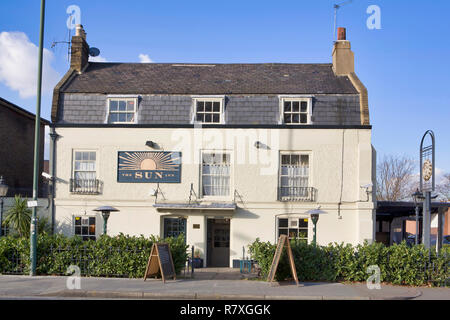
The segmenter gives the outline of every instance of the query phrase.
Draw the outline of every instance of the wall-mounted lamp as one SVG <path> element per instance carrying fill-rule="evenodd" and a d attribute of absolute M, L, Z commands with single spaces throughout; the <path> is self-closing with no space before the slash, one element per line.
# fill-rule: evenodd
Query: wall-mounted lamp
<path fill-rule="evenodd" d="M 361 188 L 365 189 L 367 195 L 367 199 L 366 201 L 368 202 L 370 198 L 369 197 L 370 193 L 372 193 L 372 190 L 368 190 L 371 189 L 373 187 L 373 183 L 371 183 L 361 186 Z"/>
<path fill-rule="evenodd" d="M 146 146 L 151 147 L 149 148 L 154 148 L 155 147 L 155 143 L 152 141 L 146 141 Z"/>
<path fill-rule="evenodd" d="M 259 141 L 256 141 L 254 145 L 256 147 L 254 148 L 260 149 L 264 149 L 269 150 L 270 148 L 269 146 Z"/>

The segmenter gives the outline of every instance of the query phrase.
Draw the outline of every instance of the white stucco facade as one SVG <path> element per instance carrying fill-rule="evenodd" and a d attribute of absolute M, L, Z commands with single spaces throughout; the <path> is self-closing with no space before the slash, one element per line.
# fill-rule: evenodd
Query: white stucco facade
<path fill-rule="evenodd" d="M 306 211 L 319 207 L 328 213 L 320 217 L 317 227 L 317 243 L 325 245 L 331 242 L 358 244 L 374 238 L 375 212 L 372 188 L 366 189 L 361 187 L 374 183 L 375 158 L 372 146 L 370 129 L 315 129 L 302 128 L 243 129 L 223 128 L 217 129 L 118 127 L 56 127 L 55 131 L 59 136 L 56 143 L 56 186 L 55 209 L 56 230 L 70 236 L 74 234 L 74 216 L 96 216 L 96 235 L 101 235 L 103 222 L 101 215 L 92 210 L 105 205 L 117 208 L 121 212 L 112 213 L 108 221 L 108 234 L 113 236 L 121 233 L 138 236 L 163 235 L 163 217 L 170 216 L 186 218 L 186 231 L 187 243 L 200 250 L 206 264 L 208 218 L 218 217 L 230 220 L 229 262 L 242 257 L 242 250 L 257 238 L 274 243 L 278 236 L 278 218 L 287 217 L 308 218 Z M 118 151 L 170 151 L 182 153 L 181 172 L 181 183 L 154 184 L 150 183 L 118 183 Z M 278 200 L 280 156 L 283 152 L 297 152 L 309 155 L 309 186 L 317 189 L 317 197 L 312 201 L 287 202 Z M 202 151 L 228 152 L 231 156 L 230 197 L 201 198 L 201 168 L 199 160 Z M 81 195 L 71 193 L 69 186 L 73 173 L 73 155 L 76 150 L 96 151 L 96 178 L 104 184 L 99 195 Z M 154 203 L 187 203 L 191 194 L 191 183 L 200 204 L 217 203 L 236 203 L 236 210 L 158 209 L 154 207 Z M 308 240 L 313 241 L 313 224 L 309 219 L 308 228 Z M 154 150 L 144 145 L 150 140 L 157 143 L 158 149 Z M 262 142 L 263 148 L 255 148 L 256 141 Z M 150 193 L 159 189 L 157 198 Z"/>

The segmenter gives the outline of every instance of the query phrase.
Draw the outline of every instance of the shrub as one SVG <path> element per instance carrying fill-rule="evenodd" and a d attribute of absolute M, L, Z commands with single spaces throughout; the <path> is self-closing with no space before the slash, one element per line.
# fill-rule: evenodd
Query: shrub
<path fill-rule="evenodd" d="M 437 254 L 434 250 L 428 250 L 422 245 L 408 247 L 406 242 L 387 247 L 381 243 L 370 244 L 366 243 L 355 246 L 334 243 L 327 246 L 315 246 L 301 241 L 291 240 L 291 246 L 298 277 L 300 281 L 344 281 L 365 282 L 371 274 L 367 274 L 367 268 L 372 265 L 377 265 L 380 269 L 382 282 L 387 282 L 402 285 L 425 285 L 429 284 L 441 286 L 448 285 L 449 273 L 448 268 L 450 264 L 450 247 L 446 246 Z M 269 242 L 262 242 L 258 239 L 248 247 L 252 258 L 256 260 L 261 268 L 261 277 L 266 278 L 270 270 L 276 245 Z M 287 279 L 290 275 L 290 268 L 285 251 L 283 251 L 275 278 L 277 280 Z"/>
<path fill-rule="evenodd" d="M 147 238 L 126 236 L 122 234 L 112 237 L 103 235 L 96 241 L 83 241 L 78 237 L 70 238 L 60 234 L 51 236 L 44 233 L 37 236 L 37 275 L 64 275 L 70 265 L 76 265 L 80 267 L 82 275 L 95 276 L 109 276 L 139 278 L 144 276 L 152 244 L 156 242 L 168 242 L 170 246 L 176 273 L 180 273 L 184 266 L 187 258 L 187 246 L 182 235 L 176 238 L 161 239 L 156 237 Z M 29 273 L 29 240 L 25 238 L 3 237 L 0 240 L 0 273 Z M 20 257 L 14 260 L 13 257 Z"/>

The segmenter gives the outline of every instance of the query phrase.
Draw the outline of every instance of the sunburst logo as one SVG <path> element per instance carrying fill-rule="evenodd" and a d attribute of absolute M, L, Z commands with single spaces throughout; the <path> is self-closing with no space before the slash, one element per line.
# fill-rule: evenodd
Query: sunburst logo
<path fill-rule="evenodd" d="M 168 152 L 124 152 L 123 155 L 119 155 L 119 170 L 129 170 L 136 171 L 140 170 L 147 171 L 157 170 L 164 171 L 178 171 L 180 164 L 180 158 L 178 153 Z"/>

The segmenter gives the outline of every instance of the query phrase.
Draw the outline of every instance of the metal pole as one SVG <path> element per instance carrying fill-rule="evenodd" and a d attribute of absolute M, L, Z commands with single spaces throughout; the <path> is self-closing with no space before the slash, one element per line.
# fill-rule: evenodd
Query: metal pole
<path fill-rule="evenodd" d="M 425 246 L 426 250 L 430 248 L 430 220 L 431 200 L 431 194 L 430 190 L 425 192 L 425 197 L 423 207 L 423 237 L 422 242 Z"/>
<path fill-rule="evenodd" d="M 2 227 L 3 220 L 3 197 L 0 197 L 0 238 L 3 234 L 2 235 L 3 225 Z"/>
<path fill-rule="evenodd" d="M 38 187 L 40 151 L 40 126 L 41 120 L 40 116 L 41 106 L 42 76 L 43 47 L 44 33 L 45 7 L 45 0 L 41 0 L 40 23 L 40 32 L 38 64 L 37 94 L 37 100 L 35 122 L 35 131 L 34 154 L 34 163 L 33 186 L 33 201 L 38 201 Z M 30 228 L 30 259 L 31 263 L 30 270 L 30 276 L 36 276 L 36 233 L 37 211 L 37 207 L 33 207 Z"/>
<path fill-rule="evenodd" d="M 317 220 L 313 219 L 313 226 L 314 224 L 313 231 L 313 242 L 315 246 L 316 244 L 316 230 Z"/>
<path fill-rule="evenodd" d="M 419 209 L 418 205 L 416 205 L 415 210 L 415 215 L 416 229 L 415 244 L 418 245 L 419 231 Z"/>

